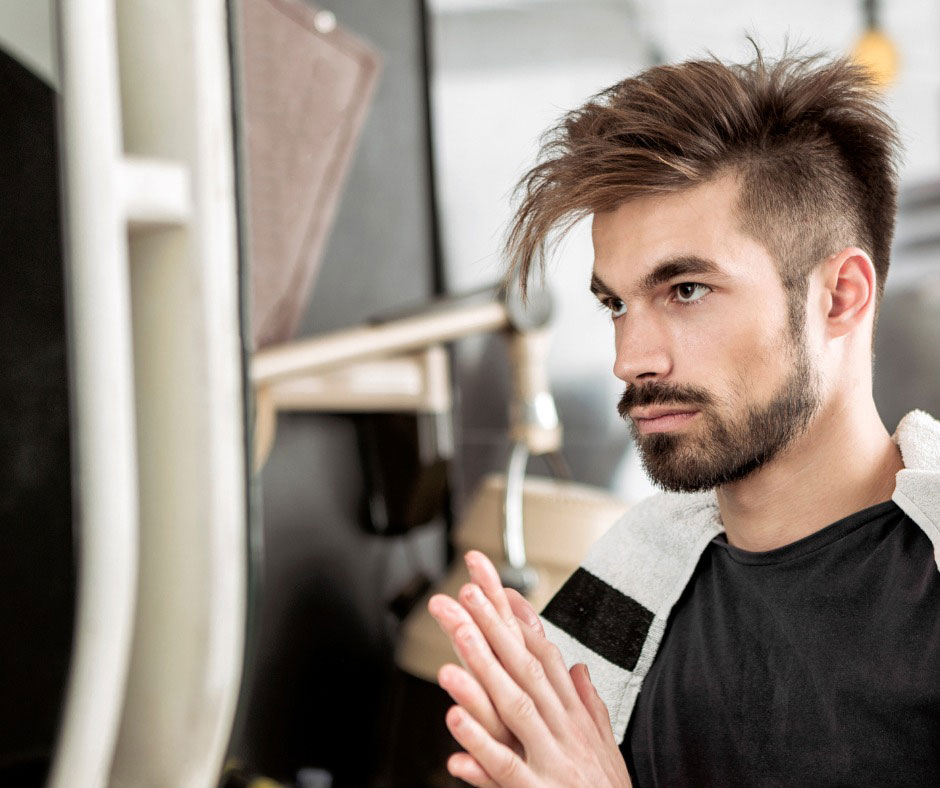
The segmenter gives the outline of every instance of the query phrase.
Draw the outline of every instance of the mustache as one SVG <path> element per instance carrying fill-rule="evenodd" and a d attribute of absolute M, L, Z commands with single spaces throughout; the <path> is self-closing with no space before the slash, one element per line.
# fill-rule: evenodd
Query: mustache
<path fill-rule="evenodd" d="M 642 386 L 627 386 L 617 405 L 617 411 L 620 417 L 625 420 L 629 418 L 629 410 L 635 407 L 658 405 L 697 405 L 705 407 L 714 404 L 714 399 L 708 391 L 699 387 L 667 383 L 649 383 Z"/>

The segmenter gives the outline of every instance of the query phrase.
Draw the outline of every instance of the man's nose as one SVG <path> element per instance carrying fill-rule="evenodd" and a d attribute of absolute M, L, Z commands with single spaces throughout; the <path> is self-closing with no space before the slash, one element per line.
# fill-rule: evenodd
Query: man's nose
<path fill-rule="evenodd" d="M 616 377 L 627 383 L 636 384 L 643 381 L 661 380 L 667 377 L 672 369 L 671 356 L 664 332 L 652 320 L 644 319 L 642 315 L 628 313 L 617 323 L 615 332 L 616 354 L 613 371 Z"/>

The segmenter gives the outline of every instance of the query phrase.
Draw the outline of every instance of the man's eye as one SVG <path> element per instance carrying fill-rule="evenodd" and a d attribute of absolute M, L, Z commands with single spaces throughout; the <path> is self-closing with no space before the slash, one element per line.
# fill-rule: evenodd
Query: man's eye
<path fill-rule="evenodd" d="M 613 318 L 617 318 L 625 314 L 627 310 L 626 305 L 622 300 L 615 298 L 608 298 L 603 302 L 602 306 L 608 310 Z"/>
<path fill-rule="evenodd" d="M 711 288 L 703 284 L 691 282 L 677 284 L 674 289 L 676 300 L 680 303 L 688 304 L 697 302 L 708 293 L 711 292 Z"/>

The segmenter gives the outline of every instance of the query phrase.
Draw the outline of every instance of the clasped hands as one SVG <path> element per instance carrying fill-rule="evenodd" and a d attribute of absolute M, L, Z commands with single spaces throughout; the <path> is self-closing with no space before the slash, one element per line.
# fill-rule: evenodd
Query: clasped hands
<path fill-rule="evenodd" d="M 516 591 L 504 588 L 492 563 L 479 551 L 469 551 L 465 558 L 472 581 L 461 588 L 457 600 L 439 593 L 430 598 L 427 608 L 450 638 L 465 667 L 448 664 L 439 669 L 438 682 L 457 703 L 447 711 L 445 724 L 465 751 L 451 755 L 447 764 L 449 773 L 479 788 L 533 788 L 545 786 L 572 786 L 596 788 L 626 788 L 631 785 L 626 766 L 612 732 L 608 710 L 592 685 L 586 665 L 578 663 L 568 671 L 558 648 L 547 639 L 535 609 Z"/>

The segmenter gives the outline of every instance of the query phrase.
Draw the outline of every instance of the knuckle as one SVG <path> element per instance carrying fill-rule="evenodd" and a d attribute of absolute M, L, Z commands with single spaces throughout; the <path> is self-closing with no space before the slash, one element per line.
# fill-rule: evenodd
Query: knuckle
<path fill-rule="evenodd" d="M 559 664 L 564 665 L 564 658 L 559 648 L 552 642 L 545 640 L 540 644 L 539 648 L 544 660 Z"/>
<path fill-rule="evenodd" d="M 557 655 L 560 659 L 561 653 L 554 643 L 543 637 L 535 638 L 531 646 L 531 651 L 539 656 L 543 661 L 546 659 L 554 659 Z"/>
<path fill-rule="evenodd" d="M 510 712 L 515 719 L 520 720 L 527 720 L 534 716 L 535 712 L 534 704 L 530 696 L 524 692 L 520 692 L 514 696 L 510 702 Z"/>
<path fill-rule="evenodd" d="M 503 782 L 513 780 L 518 774 L 520 762 L 517 756 L 510 750 L 503 751 L 498 759 L 495 770 L 500 781 Z"/>
<path fill-rule="evenodd" d="M 510 611 L 508 615 L 502 616 L 500 617 L 503 624 L 511 631 L 515 633 L 519 631 L 519 625 L 514 615 Z"/>
<path fill-rule="evenodd" d="M 546 646 L 551 644 L 545 638 L 539 637 L 533 637 L 527 645 L 530 651 L 540 657 L 546 653 Z"/>
<path fill-rule="evenodd" d="M 532 682 L 541 682 L 545 677 L 545 671 L 542 662 L 532 656 L 525 661 L 524 668 L 525 674 Z"/>

